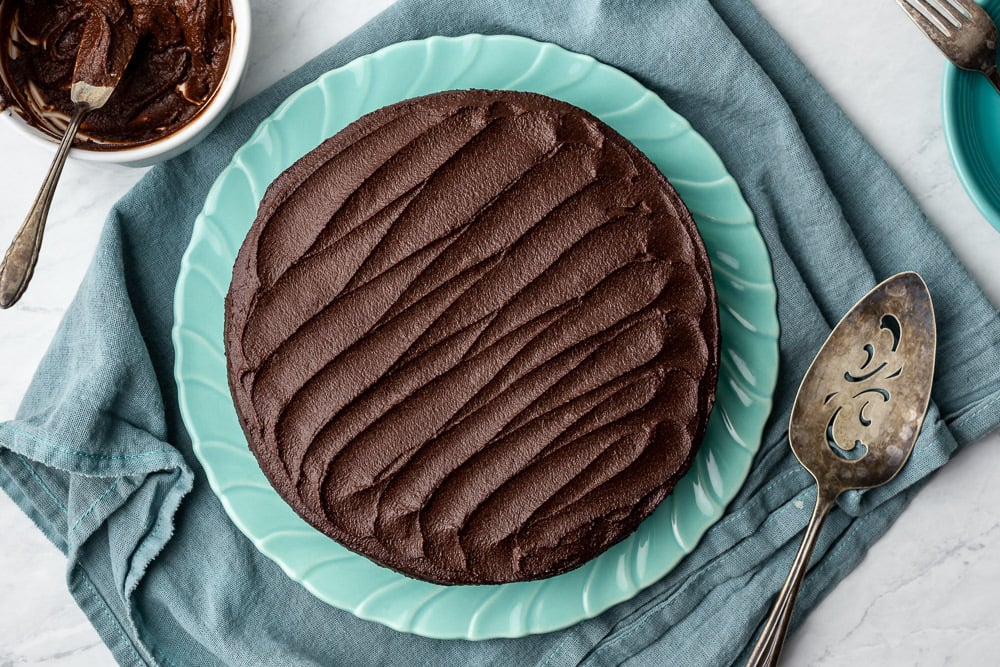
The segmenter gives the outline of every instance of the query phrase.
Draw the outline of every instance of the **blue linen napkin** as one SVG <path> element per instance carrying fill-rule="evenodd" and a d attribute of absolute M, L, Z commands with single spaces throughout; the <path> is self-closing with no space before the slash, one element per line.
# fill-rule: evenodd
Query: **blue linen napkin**
<path fill-rule="evenodd" d="M 121 664 L 206 665 L 382 664 L 549 665 L 725 665 L 741 660 L 785 575 L 814 498 L 811 479 L 792 458 L 785 438 L 791 402 L 806 367 L 838 318 L 878 280 L 906 268 L 922 272 L 936 301 L 940 344 L 932 406 L 911 461 L 893 483 L 869 493 L 845 495 L 827 523 L 797 608 L 796 622 L 852 569 L 934 471 L 959 448 L 1000 424 L 1000 318 L 926 220 L 896 177 L 746 0 L 467 0 L 403 0 L 362 29 L 239 109 L 195 150 L 153 170 L 112 209 L 92 265 L 14 421 L 0 425 L 0 485 L 68 557 L 68 587 Z M 320 603 L 258 552 L 229 521 L 194 456 L 178 411 L 170 336 L 173 292 L 182 253 L 211 182 L 260 121 L 290 93 L 330 69 L 398 40 L 471 32 L 520 34 L 583 52 L 633 74 L 685 117 L 714 146 L 741 187 L 770 250 L 779 297 L 781 369 L 773 413 L 749 479 L 722 519 L 671 574 L 633 599 L 565 631 L 513 640 L 437 641 L 395 632 Z"/>

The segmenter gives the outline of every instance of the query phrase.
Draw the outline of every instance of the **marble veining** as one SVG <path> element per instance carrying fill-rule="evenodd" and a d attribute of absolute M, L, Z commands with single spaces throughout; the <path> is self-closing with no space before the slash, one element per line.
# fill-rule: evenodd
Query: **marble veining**
<path fill-rule="evenodd" d="M 1000 549 L 1000 526 L 994 509 L 1000 502 L 1000 434 L 994 434 L 964 451 L 937 474 L 860 565 L 821 604 L 790 639 L 785 652 L 786 665 L 994 665 L 1000 646 L 1000 570 L 995 566 Z M 1000 238 L 969 201 L 951 167 L 941 130 L 940 93 L 944 61 L 892 2 L 876 3 L 865 0 L 797 2 L 793 11 L 784 0 L 754 0 L 757 5 L 878 150 L 890 161 L 930 218 L 996 305 L 1000 303 L 1000 275 L 995 270 Z M 45 245 L 33 285 L 16 310 L 0 314 L 0 421 L 11 418 L 88 265 L 108 208 L 140 178 L 143 170 L 69 162 L 54 204 Z M 38 664 L 62 667 L 111 665 L 115 662 L 65 588 L 65 559 L 5 495 L 0 494 L 0 666 Z M 254 0 L 255 35 L 248 78 L 240 94 L 251 96 L 363 24 L 392 1 L 322 3 L 318 0 L 286 0 L 276 3 Z M 16 172 L 0 164 L 0 241 L 5 247 L 31 202 L 52 155 L 24 139 L 6 123 L 0 121 L 0 155 L 16 151 L 21 161 Z"/>

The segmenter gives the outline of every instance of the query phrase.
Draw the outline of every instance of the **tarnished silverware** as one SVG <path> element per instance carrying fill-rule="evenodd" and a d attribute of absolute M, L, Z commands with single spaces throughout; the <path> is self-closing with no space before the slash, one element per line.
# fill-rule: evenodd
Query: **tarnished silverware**
<path fill-rule="evenodd" d="M 927 410 L 935 364 L 936 330 L 932 302 L 926 286 L 920 275 L 907 271 L 882 282 L 857 303 L 834 329 L 805 374 L 794 403 L 789 424 L 789 440 L 793 453 L 817 481 L 816 505 L 789 574 L 747 664 L 751 667 L 777 664 L 786 635 L 794 604 L 822 524 L 841 492 L 876 487 L 890 481 L 908 460 Z"/>
<path fill-rule="evenodd" d="M 989 79 L 996 90 L 1000 94 L 1000 73 L 997 62 L 998 29 L 989 14 L 973 0 L 937 0 L 936 4 L 928 0 L 897 0 L 897 4 L 906 11 L 916 24 L 953 64 L 962 69 L 980 72 Z"/>
<path fill-rule="evenodd" d="M 15 235 L 0 265 L 0 308 L 6 309 L 14 305 L 21 298 L 32 276 L 38 259 L 49 209 L 69 151 L 82 121 L 89 112 L 94 108 L 85 102 L 78 102 L 74 99 L 76 105 L 62 140 L 41 188 L 27 216 Z"/>
<path fill-rule="evenodd" d="M 85 24 L 83 39 L 98 43 L 92 53 L 79 53 L 70 90 L 70 100 L 74 103 L 73 111 L 52 163 L 41 188 L 26 218 L 16 233 L 0 265 L 0 308 L 5 309 L 14 305 L 23 295 L 33 274 L 39 255 L 49 209 L 70 148 L 83 121 L 88 114 L 105 106 L 120 81 L 136 47 L 136 38 L 132 33 L 115 34 L 110 41 L 102 35 L 104 15 L 98 12 L 89 16 Z"/>

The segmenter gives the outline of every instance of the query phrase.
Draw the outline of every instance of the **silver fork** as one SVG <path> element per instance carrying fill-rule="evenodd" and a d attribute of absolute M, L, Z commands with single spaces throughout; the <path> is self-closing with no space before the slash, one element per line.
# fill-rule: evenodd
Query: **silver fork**
<path fill-rule="evenodd" d="M 996 90 L 1000 94 L 1000 74 L 997 63 L 998 28 L 984 9 L 972 0 L 897 0 L 897 4 L 905 10 L 916 24 L 946 56 L 953 64 L 962 69 L 980 72 L 988 78 Z"/>

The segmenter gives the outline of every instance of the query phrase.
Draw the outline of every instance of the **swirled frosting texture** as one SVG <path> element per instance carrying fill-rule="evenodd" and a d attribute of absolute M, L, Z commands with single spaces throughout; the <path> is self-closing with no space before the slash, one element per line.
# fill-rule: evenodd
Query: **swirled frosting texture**
<path fill-rule="evenodd" d="M 30 124 L 60 139 L 74 105 L 70 99 L 71 82 L 77 80 L 104 87 L 122 76 L 106 106 L 86 116 L 75 144 L 93 150 L 114 149 L 151 142 L 173 133 L 192 120 L 212 98 L 226 74 L 234 28 L 231 0 L 7 0 L 0 3 L 0 106 L 10 106 Z"/>
<path fill-rule="evenodd" d="M 231 390 L 251 448 L 274 487 L 310 524 L 357 552 L 413 577 L 449 584 L 497 583 L 546 577 L 574 568 L 628 535 L 666 496 L 694 458 L 714 397 L 718 349 L 717 312 L 708 259 L 691 217 L 667 181 L 633 145 L 591 115 L 563 102 L 527 93 L 458 90 L 403 102 L 364 116 L 295 164 L 270 186 L 236 262 L 226 310 L 226 342 Z"/>

